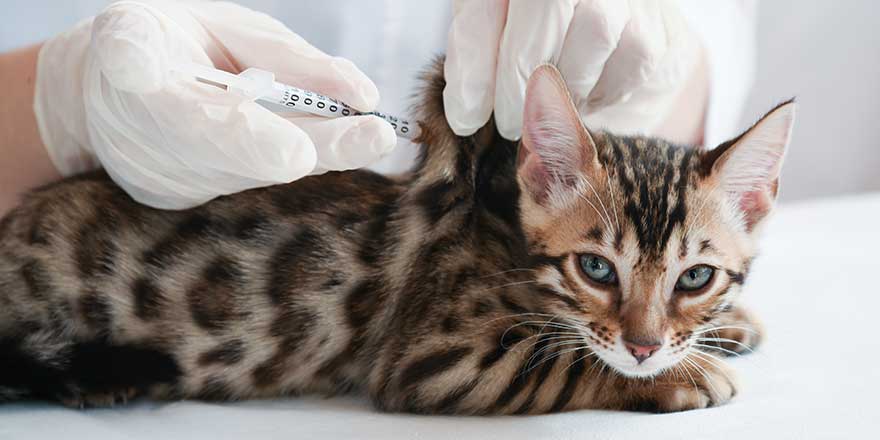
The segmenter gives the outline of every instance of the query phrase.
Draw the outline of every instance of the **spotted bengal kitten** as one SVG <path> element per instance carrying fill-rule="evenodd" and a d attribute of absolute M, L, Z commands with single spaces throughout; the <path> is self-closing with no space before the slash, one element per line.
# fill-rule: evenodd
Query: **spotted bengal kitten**
<path fill-rule="evenodd" d="M 795 106 L 784 102 L 739 137 L 709 151 L 678 146 L 657 139 L 619 136 L 584 129 L 557 70 L 543 65 L 529 79 L 521 144 L 500 139 L 491 123 L 471 137 L 455 137 L 444 120 L 441 74 L 428 77 L 422 108 L 422 157 L 412 174 L 392 179 L 366 171 L 332 173 L 220 198 L 198 208 L 176 212 L 155 210 L 135 203 L 102 172 L 75 177 L 32 193 L 0 225 L 0 395 L 7 400 L 44 397 L 78 407 L 111 405 L 142 394 L 154 398 L 230 400 L 298 394 L 362 391 L 382 410 L 427 413 L 487 414 L 542 413 L 586 408 L 673 411 L 718 405 L 737 392 L 732 374 L 717 355 L 756 344 L 755 322 L 735 304 L 755 252 L 755 231 L 772 207 Z"/>

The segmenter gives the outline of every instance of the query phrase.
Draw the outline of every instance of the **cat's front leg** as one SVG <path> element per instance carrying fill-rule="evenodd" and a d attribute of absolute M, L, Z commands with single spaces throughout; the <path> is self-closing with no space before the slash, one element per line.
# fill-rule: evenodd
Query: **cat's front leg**
<path fill-rule="evenodd" d="M 397 367 L 377 370 L 371 393 L 374 402 L 383 410 L 439 414 L 528 414 L 551 413 L 584 409 L 603 409 L 658 412 L 672 412 L 703 408 L 724 404 L 736 394 L 737 384 L 733 373 L 718 356 L 695 351 L 677 365 L 652 378 L 633 378 L 624 376 L 599 360 L 587 348 L 573 349 L 561 346 L 558 338 L 503 332 L 501 345 L 498 338 L 490 338 L 493 343 L 483 346 L 467 345 L 462 341 L 416 347 L 391 365 Z"/>
<path fill-rule="evenodd" d="M 734 397 L 737 391 L 737 383 L 734 372 L 721 360 L 701 352 L 697 352 L 690 355 L 677 365 L 654 378 L 622 378 L 611 382 L 610 386 L 598 393 L 598 400 L 604 402 L 603 406 L 609 409 L 615 409 L 654 412 L 674 412 L 711 407 L 725 404 Z"/>

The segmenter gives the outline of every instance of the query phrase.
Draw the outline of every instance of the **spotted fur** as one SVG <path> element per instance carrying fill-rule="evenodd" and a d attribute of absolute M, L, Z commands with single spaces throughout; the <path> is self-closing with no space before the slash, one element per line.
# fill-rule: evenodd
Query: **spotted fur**
<path fill-rule="evenodd" d="M 394 179 L 365 171 L 333 172 L 287 184 L 230 195 L 186 211 L 160 211 L 136 204 L 103 173 L 89 173 L 33 192 L 0 225 L 0 399 L 39 398 L 57 400 L 74 406 L 115 404 L 140 394 L 160 399 L 232 400 L 306 393 L 364 392 L 381 410 L 426 413 L 487 414 L 529 414 L 591 408 L 672 411 L 723 403 L 736 392 L 729 372 L 710 352 L 694 348 L 700 334 L 725 319 L 743 327 L 745 316 L 729 305 L 745 280 L 753 253 L 752 236 L 721 193 L 703 189 L 714 176 L 704 171 L 712 155 L 654 139 L 595 132 L 592 137 L 601 172 L 591 176 L 593 189 L 580 188 L 574 202 L 551 208 L 534 201 L 518 173 L 518 144 L 499 138 L 491 122 L 473 136 L 456 137 L 447 126 L 442 107 L 442 75 L 429 74 L 421 110 L 423 152 L 414 172 Z M 654 309 L 656 285 L 674 275 L 669 261 L 711 253 L 723 269 L 712 291 L 697 298 L 683 296 L 663 299 L 662 317 Z M 685 353 L 683 360 L 646 378 L 625 373 L 614 349 L 624 337 L 651 337 L 652 328 L 668 336 L 668 351 Z M 575 261 L 580 252 L 616 254 L 623 285 L 601 289 L 586 282 Z"/>

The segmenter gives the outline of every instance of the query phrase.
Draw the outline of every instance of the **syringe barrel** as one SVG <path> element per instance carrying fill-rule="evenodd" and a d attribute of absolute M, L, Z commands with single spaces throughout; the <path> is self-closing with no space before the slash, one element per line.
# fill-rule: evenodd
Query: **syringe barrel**
<path fill-rule="evenodd" d="M 271 98 L 265 97 L 260 99 L 269 100 L 283 107 L 292 111 L 301 111 L 320 116 L 334 118 L 344 116 L 351 116 L 357 112 L 347 105 L 336 100 L 316 93 L 276 82 L 274 86 L 275 92 Z"/>
<path fill-rule="evenodd" d="M 406 120 L 378 112 L 360 112 L 340 101 L 317 93 L 274 81 L 275 75 L 270 72 L 255 68 L 250 68 L 237 75 L 214 68 L 190 62 L 181 64 L 175 67 L 177 71 L 226 87 L 253 98 L 267 101 L 293 111 L 300 111 L 323 117 L 332 118 L 362 115 L 373 115 L 381 118 L 391 124 L 398 136 L 410 139 L 416 139 L 419 135 L 420 130 L 417 124 L 412 124 Z"/>
<path fill-rule="evenodd" d="M 306 112 L 314 115 L 331 118 L 362 115 L 372 115 L 382 118 L 392 125 L 397 135 L 409 139 L 415 139 L 419 133 L 419 127 L 405 120 L 378 112 L 360 112 L 340 101 L 317 93 L 292 86 L 275 82 L 272 95 L 260 98 L 294 111 Z"/>

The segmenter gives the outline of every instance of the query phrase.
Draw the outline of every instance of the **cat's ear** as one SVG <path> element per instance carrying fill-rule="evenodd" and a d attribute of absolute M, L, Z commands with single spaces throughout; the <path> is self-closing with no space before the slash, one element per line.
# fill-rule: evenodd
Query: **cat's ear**
<path fill-rule="evenodd" d="M 549 198 L 562 195 L 575 187 L 581 180 L 586 167 L 598 164 L 594 142 L 582 123 L 559 71 L 551 65 L 542 65 L 535 70 L 529 79 L 526 91 L 522 136 L 518 159 L 518 175 L 526 188 L 538 203 L 543 203 Z"/>
<path fill-rule="evenodd" d="M 796 106 L 792 99 L 777 106 L 741 135 L 721 145 L 706 154 L 707 166 L 711 164 L 711 173 L 716 176 L 721 187 L 738 206 L 742 213 L 748 230 L 751 231 L 770 212 L 777 196 L 781 166 L 791 136 Z"/>

